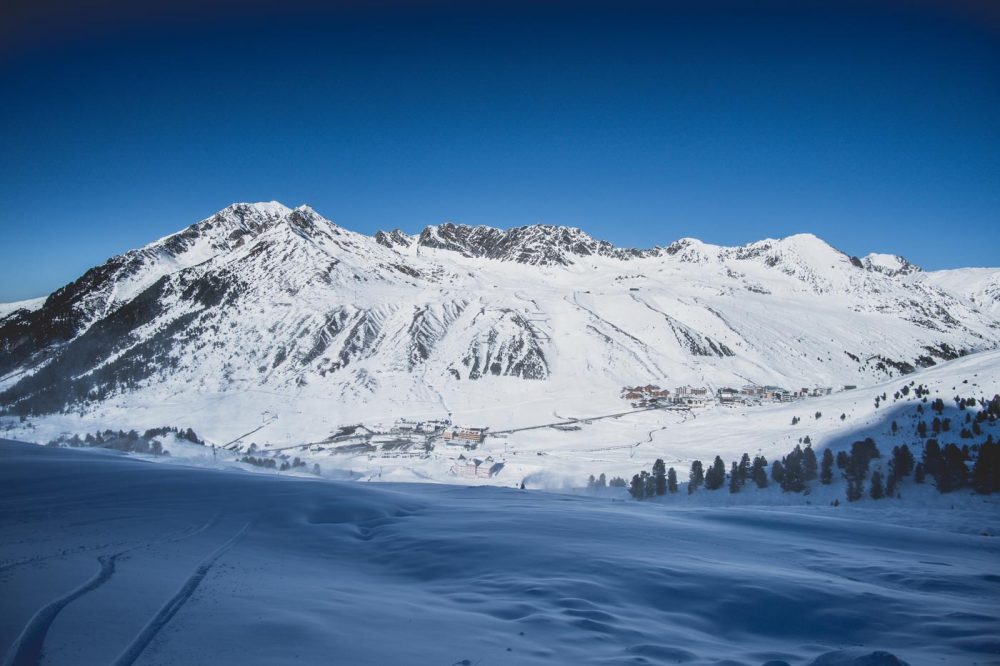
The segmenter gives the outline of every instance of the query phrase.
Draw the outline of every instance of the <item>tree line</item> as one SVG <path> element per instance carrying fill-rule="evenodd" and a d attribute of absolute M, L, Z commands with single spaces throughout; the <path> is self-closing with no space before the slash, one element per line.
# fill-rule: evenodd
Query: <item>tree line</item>
<path fill-rule="evenodd" d="M 938 437 L 954 432 L 951 418 L 944 417 L 945 403 L 941 398 L 927 401 L 928 390 L 921 385 L 913 388 L 913 393 L 923 401 L 916 406 L 916 414 L 924 414 L 925 403 L 936 416 L 928 423 L 918 419 L 915 433 L 925 441 L 919 462 L 907 444 L 893 446 L 886 465 L 872 469 L 872 463 L 884 457 L 874 439 L 869 437 L 853 442 L 849 448 L 836 452 L 824 448 L 819 460 L 807 436 L 784 456 L 770 463 L 762 454 L 752 457 L 747 453 L 728 464 L 717 454 L 707 469 L 701 460 L 692 461 L 687 474 L 687 495 L 700 490 L 716 491 L 726 487 L 729 493 L 739 493 L 747 484 L 762 489 L 774 484 L 786 492 L 807 493 L 813 481 L 830 486 L 838 476 L 844 480 L 846 500 L 853 502 L 866 496 L 875 499 L 899 497 L 901 481 L 911 476 L 916 484 L 931 483 L 941 494 L 967 488 L 981 494 L 1000 492 L 1000 447 L 991 434 L 980 444 L 940 443 Z M 643 470 L 633 476 L 627 487 L 632 498 L 645 499 L 679 492 L 678 473 L 674 467 L 667 468 L 662 459 L 657 459 L 649 471 Z M 983 434 L 982 424 L 995 424 L 1000 417 L 1000 394 L 989 400 L 954 396 L 956 409 L 966 412 L 958 438 L 974 439 Z M 898 399 L 910 394 L 910 386 L 904 386 L 893 398 Z M 899 431 L 898 424 L 894 420 L 890 428 L 894 436 Z M 877 396 L 877 402 L 885 402 L 887 395 Z"/>

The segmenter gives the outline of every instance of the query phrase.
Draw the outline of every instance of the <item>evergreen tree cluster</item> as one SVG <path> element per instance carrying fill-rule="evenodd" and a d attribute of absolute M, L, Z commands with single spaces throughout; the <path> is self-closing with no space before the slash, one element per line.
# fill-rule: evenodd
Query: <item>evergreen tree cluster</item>
<path fill-rule="evenodd" d="M 871 461 L 877 458 L 881 458 L 881 454 L 874 441 L 870 436 L 862 440 L 853 442 L 849 453 L 839 452 L 838 457 L 838 465 L 843 471 L 847 484 L 846 494 L 848 501 L 855 501 L 862 498 L 864 491 L 864 483 L 867 478 Z M 881 484 L 881 477 L 878 478 Z"/>
<path fill-rule="evenodd" d="M 725 484 L 726 478 L 726 468 L 724 463 L 720 456 L 716 456 L 712 465 L 704 475 L 704 485 L 706 490 L 718 490 Z"/>
<path fill-rule="evenodd" d="M 591 490 L 598 489 L 603 489 L 608 487 L 607 479 L 605 474 L 601 473 L 597 479 L 592 475 L 589 476 L 588 481 L 587 488 Z"/>
<path fill-rule="evenodd" d="M 239 459 L 241 462 L 267 469 L 276 469 L 279 471 L 285 471 L 301 467 L 305 467 L 306 463 L 296 456 L 292 461 L 284 460 L 279 464 L 278 459 L 271 457 L 257 457 L 250 455 L 246 455 Z M 319 470 L 318 465 L 314 465 L 313 474 L 319 474 Z"/>
<path fill-rule="evenodd" d="M 613 477 L 609 479 L 604 473 L 600 473 L 599 477 L 589 476 L 587 486 L 588 490 L 594 490 L 606 488 L 627 487 L 628 485 L 625 479 L 618 477 Z"/>
<path fill-rule="evenodd" d="M 807 445 L 804 450 L 800 445 L 796 445 L 793 450 L 779 461 L 775 461 L 771 468 L 772 478 L 785 492 L 803 492 L 808 487 L 808 482 L 817 478 L 817 460 L 811 445 Z"/>
<path fill-rule="evenodd" d="M 984 494 L 1000 492 L 1000 445 L 991 434 L 982 444 L 939 444 L 939 438 L 950 433 L 954 436 L 953 418 L 945 415 L 945 403 L 939 398 L 928 400 L 930 389 L 912 382 L 894 393 L 893 401 L 913 394 L 924 402 L 916 405 L 917 433 L 925 442 L 919 463 L 908 444 L 893 446 L 888 462 L 872 469 L 872 463 L 883 456 L 872 436 L 854 441 L 849 450 L 833 451 L 825 448 L 819 460 L 807 435 L 789 453 L 770 464 L 762 455 L 751 457 L 745 452 L 738 461 L 725 462 L 718 454 L 707 468 L 701 460 L 694 460 L 689 468 L 687 494 L 693 494 L 701 488 L 712 491 L 727 487 L 730 493 L 738 493 L 750 482 L 763 490 L 772 481 L 786 492 L 807 492 L 813 480 L 825 485 L 832 484 L 838 471 L 846 481 L 846 498 L 854 502 L 866 496 L 875 499 L 898 497 L 902 481 L 911 475 L 917 483 L 925 483 L 928 477 L 939 492 L 946 493 L 965 488 Z M 982 434 L 985 422 L 994 425 L 1000 418 L 1000 394 L 988 400 L 956 395 L 953 400 L 958 410 L 966 413 L 958 419 L 962 424 L 957 437 L 973 441 Z M 658 459 L 649 470 L 635 475 L 628 487 L 631 495 L 639 500 L 678 492 L 677 471 Z M 918 419 L 926 405 L 934 415 L 930 422 Z M 901 428 L 894 419 L 890 425 L 891 434 L 899 436 Z M 882 404 L 888 401 L 887 393 L 877 397 Z M 591 477 L 592 483 L 601 488 L 600 482 Z M 792 421 L 793 426 L 801 421 L 796 416 Z"/>
<path fill-rule="evenodd" d="M 629 486 L 629 494 L 636 499 L 642 499 L 665 495 L 669 492 L 675 494 L 678 490 L 676 471 L 673 467 L 667 470 L 663 459 L 657 459 L 653 464 L 651 472 L 643 471 L 633 476 L 632 480 Z"/>
<path fill-rule="evenodd" d="M 159 438 L 172 433 L 178 438 L 197 444 L 204 445 L 203 441 L 189 428 L 185 430 L 174 427 L 162 427 L 149 429 L 141 433 L 135 430 L 124 431 L 120 430 L 115 431 L 108 429 L 87 434 L 82 438 L 77 434 L 70 436 L 63 436 L 49 441 L 48 446 L 93 447 L 111 449 L 126 452 L 160 455 L 169 455 L 169 451 L 164 450 Z"/>
<path fill-rule="evenodd" d="M 978 456 L 972 471 L 971 485 L 977 493 L 988 494 L 995 492 L 1000 492 L 1000 444 L 995 442 L 990 435 L 984 444 L 980 445 Z"/>
<path fill-rule="evenodd" d="M 966 446 L 961 448 L 952 443 L 941 446 L 936 438 L 929 438 L 925 444 L 918 477 L 921 482 L 930 476 L 938 492 L 946 493 L 970 486 L 970 477 L 967 462 L 972 459 L 970 447 Z"/>
<path fill-rule="evenodd" d="M 896 497 L 898 485 L 902 479 L 913 473 L 915 465 L 915 460 L 908 446 L 904 444 L 901 446 L 894 446 L 892 450 L 892 455 L 889 465 L 889 470 L 886 481 L 885 494 L 890 497 Z"/>
<path fill-rule="evenodd" d="M 277 469 L 277 460 L 273 458 L 263 457 L 257 457 L 249 455 L 245 455 L 238 461 L 267 469 Z"/>

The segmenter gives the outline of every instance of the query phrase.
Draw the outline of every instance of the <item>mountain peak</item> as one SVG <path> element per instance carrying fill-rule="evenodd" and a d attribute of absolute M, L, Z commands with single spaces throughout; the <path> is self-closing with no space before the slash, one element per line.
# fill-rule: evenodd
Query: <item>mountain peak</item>
<path fill-rule="evenodd" d="M 507 230 L 481 225 L 473 227 L 466 225 L 447 222 L 440 225 L 432 225 L 425 228 L 416 240 L 420 246 L 456 251 L 468 257 L 480 257 L 536 265 L 568 265 L 575 262 L 575 258 L 595 255 L 621 259 L 652 255 L 653 251 L 619 248 L 607 241 L 597 240 L 579 228 L 544 224 L 529 225 L 514 227 Z"/>
<path fill-rule="evenodd" d="M 292 210 L 280 202 L 273 200 L 265 202 L 236 202 L 219 211 L 216 215 L 221 215 L 226 213 L 245 214 L 249 212 L 254 212 L 265 215 L 278 216 L 284 215 Z"/>
<path fill-rule="evenodd" d="M 870 253 L 862 259 L 863 266 L 868 270 L 882 273 L 890 276 L 899 275 L 905 275 L 921 271 L 920 267 L 910 262 L 902 256 L 889 254 L 874 253 Z"/>

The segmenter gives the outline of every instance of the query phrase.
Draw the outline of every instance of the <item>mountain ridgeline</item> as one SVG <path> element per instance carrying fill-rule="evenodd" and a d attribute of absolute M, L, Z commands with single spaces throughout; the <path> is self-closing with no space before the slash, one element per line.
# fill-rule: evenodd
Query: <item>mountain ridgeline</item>
<path fill-rule="evenodd" d="M 328 396 L 342 404 L 400 405 L 418 399 L 447 406 L 442 394 L 458 384 L 469 401 L 493 405 L 517 394 L 523 382 L 545 382 L 551 391 L 615 391 L 623 385 L 649 380 L 716 386 L 747 384 L 841 385 L 885 378 L 971 352 L 996 348 L 1000 339 L 1000 271 L 987 269 L 927 272 L 893 255 L 848 256 L 809 234 L 724 248 L 689 239 L 647 249 L 620 248 L 573 228 L 538 225 L 508 229 L 442 223 L 412 236 L 399 230 L 367 236 L 341 228 L 305 205 L 293 209 L 275 203 L 235 204 L 177 233 L 111 259 L 30 307 L 13 309 L 0 317 L 0 406 L 6 413 L 27 415 L 90 410 L 124 395 L 154 400 L 189 391 L 218 394 L 255 390 Z"/>

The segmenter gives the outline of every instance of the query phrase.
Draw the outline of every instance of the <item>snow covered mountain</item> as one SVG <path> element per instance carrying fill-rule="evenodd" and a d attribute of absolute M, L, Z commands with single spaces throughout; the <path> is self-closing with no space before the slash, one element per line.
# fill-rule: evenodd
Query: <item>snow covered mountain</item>
<path fill-rule="evenodd" d="M 413 236 L 398 230 L 367 236 L 341 228 L 305 205 L 292 209 L 274 202 L 233 205 L 175 234 L 109 260 L 44 299 L 0 309 L 0 405 L 11 414 L 156 414 L 158 422 L 204 427 L 224 420 L 236 434 L 260 424 L 263 411 L 282 418 L 281 436 L 296 439 L 326 436 L 340 425 L 375 419 L 457 416 L 487 422 L 501 410 L 525 418 L 560 407 L 586 409 L 620 405 L 620 387 L 640 383 L 717 387 L 753 383 L 798 387 L 872 383 L 970 352 L 996 348 L 1000 339 L 1000 269 L 926 272 L 895 255 L 850 257 L 808 233 L 725 248 L 686 238 L 662 248 L 627 249 L 594 239 L 579 229 L 538 225 L 505 230 L 442 223 Z"/>

